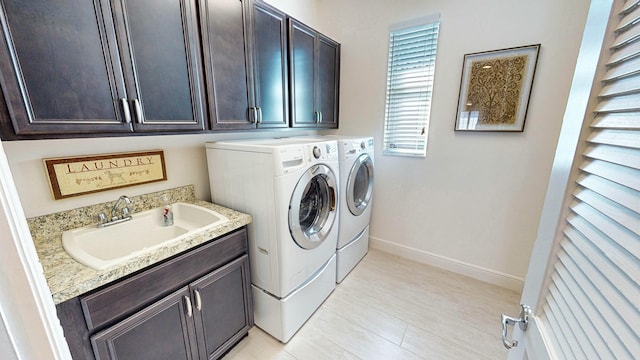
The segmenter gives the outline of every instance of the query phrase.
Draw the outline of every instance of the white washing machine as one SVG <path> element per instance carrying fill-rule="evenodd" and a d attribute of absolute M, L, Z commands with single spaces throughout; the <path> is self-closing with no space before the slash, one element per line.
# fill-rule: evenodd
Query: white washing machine
<path fill-rule="evenodd" d="M 369 236 L 369 226 L 371 214 L 374 174 L 374 141 L 372 137 L 356 137 L 338 136 L 338 140 L 340 176 L 340 207 L 338 244 L 336 253 L 337 257 L 337 271 L 336 282 L 340 283 L 368 252 Z"/>
<path fill-rule="evenodd" d="M 252 215 L 253 221 L 248 227 L 250 260 L 255 324 L 285 344 L 331 293 L 335 288 L 336 264 L 335 252 L 338 238 L 339 176 L 338 148 L 335 140 L 318 140 L 299 138 L 281 138 L 207 143 L 206 147 L 212 198 L 214 202 Z"/>

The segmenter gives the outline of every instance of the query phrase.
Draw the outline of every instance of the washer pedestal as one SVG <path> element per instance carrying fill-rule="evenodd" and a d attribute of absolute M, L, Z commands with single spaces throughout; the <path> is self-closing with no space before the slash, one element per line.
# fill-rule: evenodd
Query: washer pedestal
<path fill-rule="evenodd" d="M 254 321 L 256 325 L 283 343 L 287 343 L 332 292 L 335 288 L 336 270 L 336 255 L 334 255 L 307 281 L 287 296 L 280 300 L 252 284 L 252 291 L 254 310 Z"/>
<path fill-rule="evenodd" d="M 349 273 L 361 260 L 368 252 L 369 234 L 369 225 L 353 240 L 342 248 L 338 249 L 336 253 L 337 261 L 336 282 L 338 283 L 342 282 Z"/>

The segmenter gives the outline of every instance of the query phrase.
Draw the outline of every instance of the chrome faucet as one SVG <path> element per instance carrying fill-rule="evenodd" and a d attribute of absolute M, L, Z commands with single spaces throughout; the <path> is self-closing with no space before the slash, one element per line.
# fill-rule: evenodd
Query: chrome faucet
<path fill-rule="evenodd" d="M 129 215 L 129 210 L 127 206 L 131 204 L 132 202 L 127 196 L 123 195 L 118 199 L 113 206 L 111 210 L 111 221 L 112 221 L 120 219 L 120 218 L 117 213 L 118 208 L 121 202 L 124 202 L 126 205 L 122 208 L 121 212 L 122 218 L 128 217 Z"/>
<path fill-rule="evenodd" d="M 97 218 L 98 220 L 97 227 L 103 227 L 113 225 L 127 221 L 132 219 L 129 207 L 133 202 L 126 196 L 122 194 L 114 204 L 111 209 L 110 218 L 107 219 L 107 216 L 103 213 L 98 214 Z M 121 207 L 119 214 L 117 214 L 122 202 L 125 205 Z"/>

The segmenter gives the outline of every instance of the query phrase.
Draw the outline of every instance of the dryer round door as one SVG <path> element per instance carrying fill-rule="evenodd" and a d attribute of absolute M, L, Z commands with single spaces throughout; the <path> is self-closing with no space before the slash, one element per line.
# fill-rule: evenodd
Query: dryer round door
<path fill-rule="evenodd" d="M 310 167 L 300 178 L 293 192 L 289 208 L 289 224 L 290 232 L 297 245 L 304 249 L 314 249 L 324 242 L 332 228 L 336 217 L 337 197 L 336 177 L 329 167 L 321 164 Z"/>
<path fill-rule="evenodd" d="M 347 180 L 346 199 L 349 210 L 353 215 L 358 216 L 362 214 L 370 203 L 373 189 L 374 174 L 373 169 L 373 159 L 368 155 L 363 153 L 355 162 L 351 169 Z"/>

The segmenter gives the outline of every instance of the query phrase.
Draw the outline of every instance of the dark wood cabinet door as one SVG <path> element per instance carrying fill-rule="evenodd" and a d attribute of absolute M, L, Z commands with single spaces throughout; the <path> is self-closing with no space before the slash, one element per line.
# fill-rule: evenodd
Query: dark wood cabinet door
<path fill-rule="evenodd" d="M 244 336 L 253 324 L 253 314 L 250 287 L 249 263 L 248 256 L 244 256 L 230 263 L 193 283 L 190 287 L 196 310 L 194 314 L 199 351 L 201 360 L 216 359 Z"/>
<path fill-rule="evenodd" d="M 315 42 L 316 32 L 307 26 L 293 19 L 289 19 L 289 52 L 291 99 L 291 127 L 315 127 L 318 118 L 315 106 L 315 63 L 316 59 L 315 52 Z"/>
<path fill-rule="evenodd" d="M 197 351 L 193 337 L 193 309 L 188 288 L 185 287 L 115 325 L 92 336 L 91 341 L 97 360 L 184 360 L 197 359 Z"/>
<path fill-rule="evenodd" d="M 249 52 L 247 17 L 249 10 L 245 0 L 199 0 L 201 23 L 201 33 L 203 45 L 205 75 L 208 92 L 208 101 L 210 113 L 210 121 L 212 129 L 246 129 L 255 128 L 255 120 L 256 114 L 254 110 L 250 68 L 248 62 L 250 58 Z"/>
<path fill-rule="evenodd" d="M 338 122 L 339 86 L 339 71 L 340 45 L 334 41 L 320 34 L 317 41 L 318 49 L 317 95 L 317 111 L 320 113 L 319 118 L 318 127 L 327 128 L 338 128 Z"/>
<path fill-rule="evenodd" d="M 2 33 L 0 37 L 0 81 L 15 133 L 19 135 L 110 132 L 131 132 L 131 125 L 126 122 L 125 113 L 127 96 L 122 79 L 122 72 L 113 35 L 110 8 L 98 1 L 72 0 L 2 0 L 0 10 Z"/>
<path fill-rule="evenodd" d="M 201 75 L 201 58 L 197 31 L 198 27 L 195 0 L 110 0 L 115 16 L 116 30 L 125 76 L 134 127 L 136 131 L 162 131 L 203 130 L 205 125 L 204 90 Z"/>
<path fill-rule="evenodd" d="M 287 41 L 287 31 L 286 14 L 260 1 L 255 1 L 253 5 L 253 49 L 254 64 L 253 68 L 255 96 L 255 104 L 259 111 L 258 122 L 258 128 L 283 128 L 289 127 L 288 90 Z"/>

